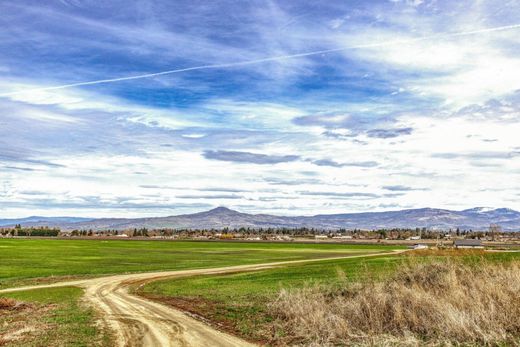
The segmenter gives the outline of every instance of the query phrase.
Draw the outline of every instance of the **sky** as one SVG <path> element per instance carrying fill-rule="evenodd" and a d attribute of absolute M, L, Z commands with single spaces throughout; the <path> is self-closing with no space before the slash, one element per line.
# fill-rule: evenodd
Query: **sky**
<path fill-rule="evenodd" d="M 433 207 L 460 210 L 477 206 L 520 208 L 520 3 L 516 1 L 447 1 L 425 0 L 357 1 L 196 1 L 125 1 L 55 0 L 41 1 L 0 1 L 0 218 L 15 218 L 27 216 L 142 217 L 191 213 L 224 205 L 242 212 L 305 215 Z"/>

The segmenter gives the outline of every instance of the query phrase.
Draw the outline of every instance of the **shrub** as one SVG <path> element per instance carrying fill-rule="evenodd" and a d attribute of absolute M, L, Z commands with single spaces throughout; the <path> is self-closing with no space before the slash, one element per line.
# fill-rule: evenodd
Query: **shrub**
<path fill-rule="evenodd" d="M 324 345 L 430 345 L 434 346 L 465 345 L 505 345 L 520 346 L 520 261 L 505 263 L 494 263 L 482 259 L 472 263 L 454 259 L 427 263 L 420 263 L 412 259 L 403 263 L 395 275 L 380 281 L 370 280 L 363 283 L 346 283 L 339 288 L 316 286 L 293 290 L 282 290 L 278 298 L 270 306 L 278 325 L 286 334 L 282 337 L 276 337 L 274 343 L 281 344 Z"/>

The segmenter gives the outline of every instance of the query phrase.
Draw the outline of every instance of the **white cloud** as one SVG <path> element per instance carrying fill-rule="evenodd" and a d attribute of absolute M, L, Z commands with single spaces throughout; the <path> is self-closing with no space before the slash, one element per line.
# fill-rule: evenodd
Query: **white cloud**
<path fill-rule="evenodd" d="M 217 41 L 208 21 L 198 21 L 186 31 L 161 25 L 138 26 L 90 19 L 77 13 L 67 20 L 65 13 L 44 12 L 45 18 L 79 24 L 99 40 L 80 40 L 73 46 L 81 52 L 99 52 L 120 61 L 106 52 L 125 52 L 121 61 L 144 62 L 142 66 L 123 66 L 113 74 L 173 64 L 193 66 L 259 58 L 320 49 L 381 42 L 382 45 L 226 70 L 225 79 L 220 72 L 171 77 L 133 84 L 108 86 L 23 93 L 0 99 L 6 110 L 0 117 L 3 134 L 0 147 L 0 215 L 69 214 L 88 216 L 147 216 L 191 212 L 222 204 L 245 211 L 284 214 L 314 214 L 429 206 L 449 208 L 464 208 L 478 205 L 520 208 L 516 184 L 520 178 L 518 132 L 520 134 L 519 101 L 505 96 L 520 88 L 520 60 L 516 52 L 518 31 L 435 39 L 435 33 L 473 30 L 498 24 L 481 18 L 487 7 L 467 6 L 467 15 L 451 7 L 438 9 L 420 1 L 355 7 L 353 11 L 338 5 L 327 13 L 302 12 L 282 3 L 246 11 L 247 26 L 242 23 L 229 34 L 230 42 Z M 0 67 L 7 76 L 0 84 L 2 92 L 56 85 L 49 80 L 33 76 L 23 79 Z M 84 80 L 80 76 L 104 76 L 113 66 L 100 69 L 87 65 L 83 71 L 69 65 L 70 72 L 61 68 L 48 71 L 56 79 Z M 264 159 L 238 163 L 204 158 L 204 151 L 257 153 Z M 68 47 L 63 39 L 54 45 L 52 34 L 38 29 L 38 42 L 46 42 L 48 47 Z M 426 187 L 430 190 L 404 190 L 398 197 L 384 190 L 384 186 Z M 268 165 L 264 156 L 298 156 L 299 160 L 274 160 L 276 164 Z M 151 94 L 157 89 L 161 93 L 157 100 L 140 95 L 131 88 Z M 240 190 L 216 194 L 208 191 L 208 187 Z M 199 8 L 184 14 L 192 24 Z M 220 6 L 208 5 L 210 16 Z M 421 36 L 432 36 L 429 40 L 413 40 Z M 403 44 L 383 45 L 396 40 Z"/>
<path fill-rule="evenodd" d="M 443 17 L 432 16 L 430 12 L 412 13 L 390 11 L 385 17 L 385 27 L 359 25 L 354 25 L 346 32 L 332 35 L 331 38 L 336 45 L 359 45 L 379 41 L 382 45 L 353 50 L 345 51 L 344 56 L 350 59 L 354 57 L 362 62 L 376 65 L 375 73 L 393 81 L 397 88 L 402 88 L 412 95 L 424 98 L 437 98 L 455 108 L 493 98 L 504 96 L 520 88 L 520 57 L 516 54 L 519 29 L 513 27 L 509 30 L 484 32 L 478 33 L 479 30 L 491 27 L 487 8 L 493 7 L 486 1 L 487 6 L 467 5 L 466 12 L 451 16 L 449 20 Z M 476 33 L 462 36 L 448 34 L 457 32 Z M 386 42 L 402 42 L 398 44 L 383 44 Z M 497 3 L 496 8 L 502 7 Z"/>

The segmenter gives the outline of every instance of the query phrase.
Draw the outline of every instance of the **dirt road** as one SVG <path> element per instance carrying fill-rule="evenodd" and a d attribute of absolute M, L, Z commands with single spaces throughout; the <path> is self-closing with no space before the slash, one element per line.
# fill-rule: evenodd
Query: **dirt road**
<path fill-rule="evenodd" d="M 92 279 L 62 282 L 53 284 L 13 288 L 0 290 L 0 294 L 5 293 L 25 290 L 69 286 L 77 286 L 85 289 L 85 300 L 99 311 L 103 321 L 116 335 L 116 340 L 119 346 L 246 346 L 254 346 L 241 339 L 219 331 L 173 308 L 147 300 L 131 293 L 131 289 L 139 285 L 159 279 L 192 276 L 196 275 L 229 273 L 260 270 L 300 263 L 306 263 L 327 260 L 365 257 L 395 254 L 403 251 L 390 252 L 307 260 L 287 261 L 253 265 L 245 265 L 217 268 L 116 275 Z"/>

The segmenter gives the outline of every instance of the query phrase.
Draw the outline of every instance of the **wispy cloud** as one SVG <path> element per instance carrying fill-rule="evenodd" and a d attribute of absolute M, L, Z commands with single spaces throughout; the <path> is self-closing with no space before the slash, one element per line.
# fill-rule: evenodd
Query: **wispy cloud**
<path fill-rule="evenodd" d="M 300 157 L 295 155 L 270 155 L 255 153 L 235 151 L 228 151 L 218 150 L 216 151 L 210 150 L 203 153 L 204 157 L 208 159 L 242 163 L 265 164 L 275 164 L 279 163 L 290 162 L 300 159 Z"/>
<path fill-rule="evenodd" d="M 401 185 L 389 185 L 387 186 L 383 186 L 382 188 L 387 190 L 394 191 L 416 191 L 427 190 L 429 189 L 423 188 L 417 188 Z"/>
<path fill-rule="evenodd" d="M 318 196 L 324 196 L 340 198 L 377 198 L 380 196 L 379 195 L 371 193 L 357 192 L 328 192 L 320 191 L 316 192 L 312 191 L 311 192 L 307 191 L 301 191 L 303 192 L 298 192 L 303 195 Z"/>
<path fill-rule="evenodd" d="M 310 161 L 314 164 L 320 166 L 327 166 L 340 168 L 343 167 L 363 167 L 367 168 L 374 167 L 378 165 L 378 163 L 374 161 L 352 162 L 344 162 L 340 163 L 333 160 L 327 159 L 318 159 L 320 160 L 316 160 Z"/>
<path fill-rule="evenodd" d="M 230 68 L 257 64 L 276 61 L 281 61 L 289 59 L 320 55 L 348 50 L 382 47 L 396 46 L 400 46 L 412 43 L 435 39 L 440 39 L 490 33 L 500 31 L 520 29 L 520 24 L 514 24 L 505 26 L 458 32 L 449 32 L 409 39 L 378 42 L 319 50 L 290 54 L 267 57 L 251 60 L 239 61 L 228 63 L 202 65 L 137 75 L 113 78 L 104 79 L 66 84 L 56 86 L 46 87 L 16 91 L 0 94 L 0 97 L 10 96 L 15 94 L 57 90 L 69 88 L 102 84 L 157 77 L 179 73 L 201 70 Z"/>
<path fill-rule="evenodd" d="M 413 129 L 409 127 L 405 127 L 407 128 L 385 129 L 373 129 L 368 131 L 367 134 L 368 137 L 379 138 L 385 139 L 388 138 L 393 138 L 405 135 L 409 135 L 412 133 Z"/>
<path fill-rule="evenodd" d="M 219 200 L 238 199 L 243 199 L 244 197 L 239 195 L 227 194 L 218 194 L 216 195 L 178 195 L 177 198 L 184 199 L 196 199 L 194 200 L 201 199 Z"/>

